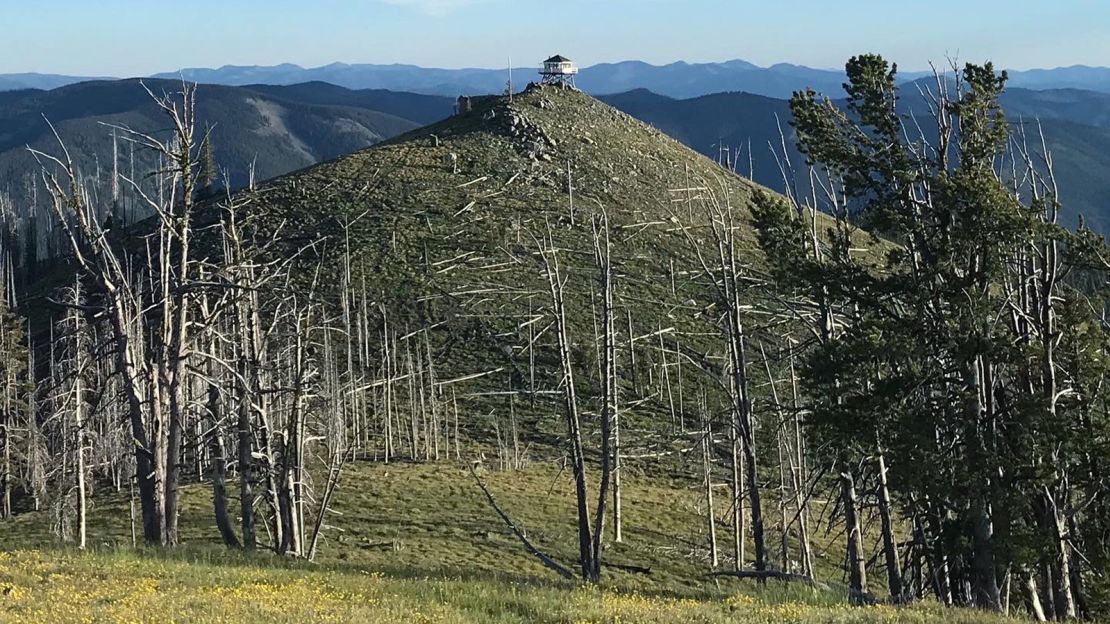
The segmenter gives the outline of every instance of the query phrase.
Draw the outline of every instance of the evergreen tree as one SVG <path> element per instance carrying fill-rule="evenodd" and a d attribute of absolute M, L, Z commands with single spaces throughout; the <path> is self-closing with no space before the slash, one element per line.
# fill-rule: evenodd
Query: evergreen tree
<path fill-rule="evenodd" d="M 219 176 L 219 172 L 214 153 L 214 149 L 212 144 L 211 129 L 209 128 L 206 132 L 200 147 L 196 188 L 197 199 L 202 199 L 210 197 L 215 193 Z"/>
<path fill-rule="evenodd" d="M 836 226 L 806 242 L 805 224 L 792 208 L 767 193 L 756 198 L 760 241 L 781 284 L 836 314 L 838 328 L 809 351 L 803 377 L 812 400 L 811 430 L 844 471 L 880 458 L 903 514 L 929 538 L 916 546 L 929 567 L 936 596 L 998 612 L 1003 609 L 1002 579 L 1018 570 L 1035 587 L 1039 570 L 1050 570 L 1041 580 L 1059 617 L 1075 616 L 1086 575 L 1078 571 L 1072 525 L 1082 526 L 1074 507 L 1080 497 L 1080 473 L 1091 474 L 1089 441 L 1107 437 L 1087 412 L 1102 391 L 1097 381 L 1107 370 L 1099 345 L 1108 335 L 1091 290 L 1071 281 L 1072 272 L 1086 266 L 1092 283 L 1105 283 L 1105 265 L 1090 261 L 1104 245 L 1088 233 L 1071 234 L 1055 224 L 1059 206 L 1048 154 L 1038 164 L 1023 135 L 1014 137 L 997 101 L 1007 79 L 990 65 L 968 64 L 956 79 L 938 78 L 931 123 L 911 122 L 900 112 L 895 67 L 876 55 L 861 55 L 848 61 L 845 109 L 811 91 L 796 93 L 791 102 L 799 145 L 838 217 Z M 866 228 L 891 242 L 867 241 L 871 253 L 861 253 L 865 236 L 855 228 Z M 891 593 L 900 592 L 901 580 L 889 569 Z M 1040 599 L 1030 590 L 1029 603 Z"/>

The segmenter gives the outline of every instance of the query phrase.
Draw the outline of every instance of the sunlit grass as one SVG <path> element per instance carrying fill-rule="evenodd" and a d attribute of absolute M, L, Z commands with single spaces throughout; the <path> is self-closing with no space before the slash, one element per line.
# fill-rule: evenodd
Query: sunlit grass
<path fill-rule="evenodd" d="M 832 589 L 814 589 L 804 586 L 709 578 L 704 511 L 695 479 L 673 475 L 627 473 L 625 496 L 625 544 L 609 544 L 607 560 L 652 568 L 649 576 L 606 568 L 601 590 L 559 579 L 525 552 L 488 507 L 466 469 L 460 466 L 355 463 L 347 467 L 316 563 L 278 557 L 263 550 L 250 555 L 219 546 L 211 517 L 210 490 L 202 483 L 188 486 L 183 499 L 181 524 L 185 543 L 177 549 L 131 549 L 128 504 L 125 497 L 106 493 L 95 499 L 91 514 L 89 554 L 61 548 L 50 533 L 49 514 L 29 512 L 0 523 L 0 577 L 0 622 L 681 622 L 953 622 L 992 622 L 1001 620 L 973 612 L 923 605 L 905 609 L 884 606 L 862 609 L 848 607 L 834 567 L 841 549 L 833 543 L 819 563 Z M 534 464 L 526 470 L 484 475 L 492 491 L 537 543 L 568 565 L 573 564 L 575 526 L 569 474 L 552 465 Z M 722 551 L 726 551 L 724 512 L 720 509 Z"/>
<path fill-rule="evenodd" d="M 549 622 L 553 623 L 682 622 L 728 623 L 891 622 L 942 623 L 1002 622 L 1000 618 L 959 610 L 944 610 L 936 606 L 854 608 L 834 601 L 818 590 L 776 587 L 735 589 L 714 598 L 680 597 L 558 584 L 524 584 L 507 580 L 397 579 L 374 573 L 311 569 L 307 566 L 275 567 L 243 560 L 221 563 L 145 556 L 139 552 L 89 553 L 26 550 L 0 554 L 0 621 L 18 623 L 133 622 L 137 623 L 186 622 L 246 623 L 263 622 L 437 622 L 452 623 Z"/>

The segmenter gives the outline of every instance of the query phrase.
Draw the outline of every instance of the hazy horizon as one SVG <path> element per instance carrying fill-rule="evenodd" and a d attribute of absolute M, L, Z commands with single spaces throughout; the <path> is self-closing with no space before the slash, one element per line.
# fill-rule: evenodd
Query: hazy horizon
<path fill-rule="evenodd" d="M 965 2 L 938 0 L 925 9 L 911 2 L 847 1 L 832 7 L 817 0 L 803 0 L 790 6 L 755 5 L 721 0 L 566 0 L 556 3 L 533 0 L 321 0 L 310 5 L 290 0 L 242 0 L 231 4 L 214 0 L 195 0 L 186 14 L 171 6 L 139 0 L 50 0 L 41 3 L 5 2 L 6 35 L 0 42 L 0 73 L 35 73 L 83 76 L 144 76 L 192 67 L 267 66 L 291 63 L 308 68 L 334 64 L 407 64 L 445 69 L 505 67 L 509 56 L 518 67 L 534 66 L 551 53 L 563 53 L 585 66 L 637 59 L 659 66 L 675 62 L 709 63 L 740 59 L 765 67 L 783 62 L 821 69 L 839 68 L 852 53 L 879 52 L 913 72 L 951 56 L 968 61 L 990 60 L 1000 67 L 1017 70 L 1110 65 L 1110 5 L 1089 0 L 1064 0 L 1047 4 L 1030 0 Z M 917 33 L 912 42 L 900 34 L 908 23 Z"/>
<path fill-rule="evenodd" d="M 539 67 L 543 59 L 538 62 L 518 63 L 515 59 L 508 59 L 499 66 L 460 65 L 456 66 L 419 64 L 403 61 L 385 61 L 379 62 L 338 60 L 320 64 L 308 64 L 285 61 L 246 64 L 234 63 L 225 63 L 218 65 L 188 65 L 142 73 L 128 74 L 80 73 L 32 70 L 26 71 L 3 71 L 1 75 L 50 75 L 113 79 L 142 78 L 195 69 L 209 69 L 214 70 L 237 67 L 268 67 L 295 66 L 305 70 L 314 70 L 334 65 L 357 66 L 363 65 L 376 66 L 409 66 L 435 70 L 505 70 L 509 60 L 513 62 L 513 69 L 526 71 L 533 66 Z M 689 65 L 722 64 L 739 61 L 750 63 L 764 69 L 781 64 L 798 66 L 821 71 L 842 71 L 843 67 L 828 66 L 824 67 L 784 61 L 769 63 L 757 63 L 741 58 L 731 58 L 715 60 L 700 60 L 678 59 L 669 61 L 651 62 L 638 58 L 623 58 L 625 59 L 599 61 L 580 66 L 584 68 L 602 65 L 612 65 L 637 62 L 659 67 L 684 63 Z M 1110 64 L 1080 63 L 1065 65 L 1019 67 L 997 66 L 1000 70 L 1016 71 L 1056 70 L 1076 67 L 1103 68 L 1110 69 Z M 908 68 L 899 64 L 900 73 L 930 72 L 929 66 Z M 942 71 L 946 63 L 944 59 L 935 62 Z M 956 56 L 955 60 L 964 61 L 969 59 Z"/>

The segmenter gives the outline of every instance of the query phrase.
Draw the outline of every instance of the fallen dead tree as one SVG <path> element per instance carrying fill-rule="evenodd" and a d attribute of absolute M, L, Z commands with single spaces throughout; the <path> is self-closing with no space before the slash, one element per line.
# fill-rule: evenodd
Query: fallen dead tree
<path fill-rule="evenodd" d="M 527 551 L 538 558 L 545 566 L 567 579 L 574 579 L 576 575 L 571 570 L 554 560 L 551 556 L 540 550 L 529 540 L 525 534 L 507 514 L 500 507 L 491 493 L 477 473 L 474 462 L 470 466 L 470 471 L 476 482 L 485 495 L 490 505 L 522 543 Z"/>

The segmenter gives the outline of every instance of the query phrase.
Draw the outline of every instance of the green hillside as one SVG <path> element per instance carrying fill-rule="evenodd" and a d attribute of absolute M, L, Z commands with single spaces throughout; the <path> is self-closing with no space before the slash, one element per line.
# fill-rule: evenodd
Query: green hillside
<path fill-rule="evenodd" d="M 771 464 L 785 423 L 772 369 L 784 369 L 789 320 L 768 317 L 780 304 L 762 283 L 768 278 L 750 215 L 758 185 L 734 175 L 647 124 L 574 90 L 533 87 L 510 98 L 475 98 L 472 110 L 349 155 L 271 180 L 234 196 L 254 239 L 269 243 L 267 260 L 294 266 L 288 280 L 264 290 L 280 300 L 275 326 L 300 313 L 295 302 L 318 304 L 322 317 L 357 316 L 345 332 L 323 330 L 310 346 L 315 394 L 304 398 L 311 506 L 326 489 L 333 445 L 348 448 L 333 503 L 319 518 L 322 536 L 313 563 L 265 554 L 240 554 L 220 547 L 198 432 L 182 453 L 186 486 L 181 507 L 180 548 L 131 551 L 133 518 L 126 480 L 113 492 L 114 458 L 103 459 L 89 515 L 90 554 L 54 553 L 58 534 L 73 535 L 69 489 L 36 512 L 30 494 L 18 497 L 16 518 L 0 523 L 0 545 L 16 551 L 0 559 L 0 583 L 9 591 L 0 618 L 32 622 L 49 616 L 48 603 L 60 620 L 157 621 L 165 615 L 136 606 L 155 591 L 180 621 L 705 622 L 993 622 L 999 618 L 934 606 L 848 608 L 843 569 L 845 539 L 833 495 L 816 494 L 811 521 L 815 582 L 759 581 L 713 576 L 709 527 L 718 533 L 718 571 L 751 567 L 753 542 L 743 560 L 733 561 L 728 532 L 737 511 L 730 502 L 732 406 L 724 399 L 727 354 L 705 258 L 719 252 L 710 231 L 728 219 L 746 289 L 739 316 L 748 327 L 756 445 L 767 459 L 760 473 L 771 571 L 796 569 L 799 544 L 784 474 Z M 557 257 L 564 283 L 571 368 L 576 381 L 592 489 L 596 486 L 601 409 L 594 229 L 605 215 L 610 236 L 621 364 L 619 376 L 624 486 L 624 540 L 619 544 L 606 532 L 601 588 L 587 589 L 544 568 L 514 537 L 467 470 L 473 465 L 498 503 L 537 547 L 575 568 L 575 507 L 562 398 L 564 380 L 543 258 Z M 347 347 L 348 373 L 366 377 L 337 381 L 331 340 Z M 255 504 L 261 552 L 270 539 L 267 502 L 261 494 Z M 97 440 L 130 439 L 108 418 Z M 201 227 L 198 247 L 218 255 L 211 228 Z M 860 234 L 857 253 L 869 254 L 881 244 Z M 877 554 L 866 563 L 878 579 L 886 567 Z M 864 537 L 875 555 L 879 540 L 869 524 Z M 202 227 L 223 209 L 208 203 Z M 298 383 L 279 377 L 272 394 Z M 62 470 L 57 487 L 69 488 Z M 271 355 L 282 364 L 289 351 Z"/>
<path fill-rule="evenodd" d="M 475 382 L 490 389 L 507 389 L 521 370 L 525 333 L 518 326 L 529 317 L 529 299 L 536 310 L 545 305 L 546 281 L 535 255 L 540 237 L 550 230 L 570 278 L 572 323 L 578 331 L 591 331 L 589 313 L 594 271 L 590 219 L 604 208 L 617 234 L 614 263 L 620 266 L 619 307 L 632 309 L 636 331 L 646 335 L 663 328 L 694 335 L 707 330 L 701 310 L 686 306 L 683 290 L 704 288 L 690 278 L 698 260 L 678 225 L 679 219 L 698 229 L 706 221 L 701 207 L 684 199 L 683 189 L 701 185 L 729 198 L 739 217 L 745 219 L 754 184 L 727 172 L 650 126 L 578 92 L 537 88 L 516 97 L 512 104 L 496 98 L 477 101 L 473 111 L 401 136 L 379 146 L 272 181 L 260 187 L 255 207 L 273 222 L 297 222 L 301 231 L 350 240 L 356 284 L 365 276 L 372 294 L 391 303 L 389 313 L 407 323 L 432 325 L 443 338 L 441 355 L 452 364 L 442 374 L 472 374 L 503 366 L 504 371 Z M 751 228 L 742 228 L 749 262 L 759 263 Z M 326 267 L 337 268 L 339 250 L 333 248 L 325 258 Z M 677 291 L 671 293 L 672 264 Z M 348 218 L 352 223 L 347 234 L 342 226 Z M 544 351 L 554 347 L 545 339 Z"/>
<path fill-rule="evenodd" d="M 774 583 L 766 586 L 707 577 L 706 517 L 693 481 L 680 474 L 670 479 L 630 472 L 626 543 L 612 545 L 612 562 L 650 567 L 650 574 L 610 570 L 603 588 L 596 590 L 560 580 L 527 554 L 491 510 L 462 465 L 356 465 L 344 475 L 328 535 L 314 564 L 263 554 L 251 557 L 223 550 L 211 525 L 208 488 L 200 483 L 187 489 L 182 512 L 188 543 L 177 551 L 131 551 L 127 497 L 109 492 L 98 496 L 92 510 L 91 554 L 55 550 L 44 513 L 28 513 L 0 525 L 0 586 L 0 622 L 162 622 L 171 611 L 176 622 L 428 622 L 461 623 L 685 622 L 763 624 L 850 622 L 985 623 L 1010 621 L 928 604 L 898 609 L 887 606 L 863 610 L 846 606 L 841 590 Z M 569 476 L 550 464 L 538 463 L 524 470 L 484 475 L 501 504 L 515 511 L 531 537 L 550 545 L 555 556 L 573 557 L 573 494 Z M 834 566 L 838 550 L 824 553 L 822 566 Z M 146 609 L 155 591 L 160 609 Z"/>
<path fill-rule="evenodd" d="M 576 583 L 563 581 L 526 552 L 490 506 L 463 461 L 450 460 L 434 464 L 358 462 L 347 467 L 314 563 L 326 570 L 375 573 L 397 578 L 504 579 L 535 586 L 574 587 Z M 654 595 L 721 596 L 755 588 L 755 583 L 710 577 L 707 513 L 693 466 L 679 466 L 664 473 L 653 469 L 649 462 L 634 462 L 628 467 L 624 542 L 610 544 L 605 587 Z M 570 563 L 576 555 L 573 481 L 542 449 L 519 470 L 502 470 L 484 465 L 479 473 L 498 501 L 527 532 L 530 538 L 558 559 Z M 196 483 L 187 489 L 182 508 L 185 546 L 181 558 L 208 560 L 217 564 L 237 557 L 224 553 L 211 517 L 210 487 Z M 103 553 L 127 549 L 132 545 L 127 493 L 107 489 L 97 495 L 91 514 L 89 544 Z M 0 526 L 0 547 L 4 550 L 50 549 L 57 544 L 44 513 L 27 512 Z M 795 595 L 818 601 L 838 601 L 845 592 L 838 582 L 813 590 L 803 585 Z M 820 563 L 824 576 L 832 578 L 841 547 L 829 540 L 820 544 Z M 249 559 L 260 565 L 283 565 L 279 557 L 263 553 Z M 722 509 L 717 509 L 716 523 L 721 532 L 728 526 Z M 464 457 L 476 458 L 478 445 L 468 445 Z"/>

